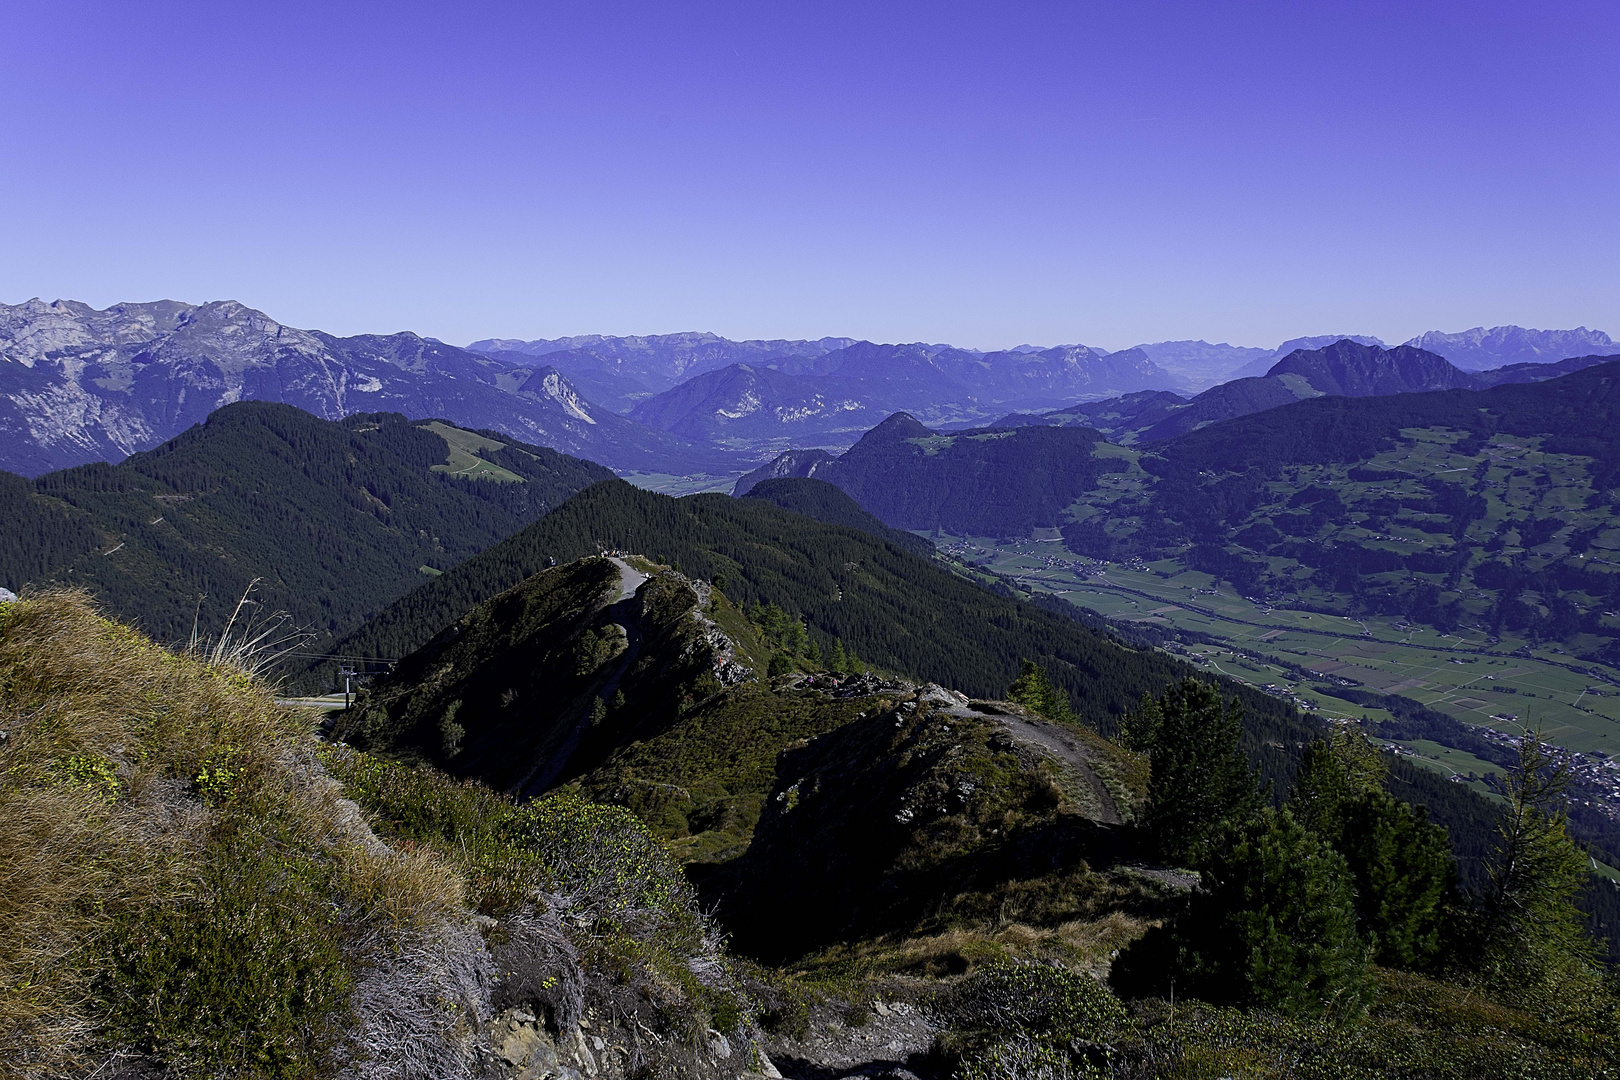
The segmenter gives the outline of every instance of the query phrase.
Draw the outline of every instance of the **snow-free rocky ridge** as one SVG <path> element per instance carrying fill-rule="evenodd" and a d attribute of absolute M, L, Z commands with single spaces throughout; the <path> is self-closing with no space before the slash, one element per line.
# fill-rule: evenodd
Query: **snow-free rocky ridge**
<path fill-rule="evenodd" d="M 395 411 L 414 419 L 442 418 L 460 426 L 500 431 L 519 440 L 596 460 L 615 468 L 687 472 L 730 468 L 730 458 L 596 407 L 555 369 L 511 364 L 407 332 L 344 338 L 286 326 L 238 302 L 118 304 L 100 311 L 78 302 L 33 300 L 17 306 L 0 305 L 0 469 L 31 475 L 94 461 L 115 461 L 168 440 L 224 405 L 243 400 L 283 401 L 329 421 L 359 412 Z"/>

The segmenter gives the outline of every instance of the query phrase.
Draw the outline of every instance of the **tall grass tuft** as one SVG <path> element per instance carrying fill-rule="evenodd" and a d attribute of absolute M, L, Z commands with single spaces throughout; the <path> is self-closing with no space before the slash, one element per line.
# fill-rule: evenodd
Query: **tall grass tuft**
<path fill-rule="evenodd" d="M 83 594 L 60 592 L 0 605 L 0 1057 L 26 1075 L 62 1075 L 92 1068 L 115 1052 L 145 1055 L 184 1075 L 294 1076 L 319 1072 L 333 1061 L 366 956 L 387 954 L 412 935 L 460 916 L 462 877 L 429 852 L 399 853 L 379 842 L 315 759 L 312 714 L 280 707 L 252 674 L 263 637 L 225 635 L 204 654 L 173 653 L 98 615 Z"/>
<path fill-rule="evenodd" d="M 282 659 L 315 636 L 288 625 L 292 619 L 284 610 L 264 614 L 253 595 L 263 578 L 255 578 L 250 581 L 218 636 L 212 639 L 203 632 L 195 618 L 186 649 L 187 654 L 211 666 L 233 668 L 253 678 L 263 677 Z"/>

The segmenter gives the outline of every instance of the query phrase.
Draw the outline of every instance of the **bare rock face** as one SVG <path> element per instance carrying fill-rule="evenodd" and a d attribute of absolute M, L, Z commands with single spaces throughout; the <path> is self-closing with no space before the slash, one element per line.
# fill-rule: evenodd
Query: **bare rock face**
<path fill-rule="evenodd" d="M 695 469 L 725 463 L 679 438 L 637 424 L 589 403 L 557 370 L 509 363 L 409 333 L 344 338 L 288 327 L 238 302 L 117 304 L 101 312 L 77 301 L 0 305 L 0 468 L 29 475 L 94 461 L 114 461 L 165 442 L 226 404 L 244 400 L 281 401 L 331 421 L 358 412 L 395 411 L 414 418 L 441 417 L 459 425 L 503 431 L 515 438 L 627 468 Z"/>
<path fill-rule="evenodd" d="M 1476 371 L 1518 363 L 1548 363 L 1585 355 L 1609 355 L 1620 353 L 1620 346 L 1606 333 L 1581 327 L 1570 330 L 1540 330 L 1508 325 L 1491 328 L 1476 327 L 1459 333 L 1431 331 L 1414 338 L 1405 344 L 1442 355 L 1464 370 Z"/>
<path fill-rule="evenodd" d="M 572 1031 L 573 1039 L 565 1039 L 573 1052 L 565 1055 L 542 1021 L 526 1009 L 513 1008 L 498 1015 L 489 1027 L 489 1039 L 498 1060 L 507 1067 L 511 1080 L 552 1080 L 556 1078 L 575 1080 L 582 1075 L 594 1077 L 597 1073 L 595 1057 L 582 1045 L 577 1028 Z"/>

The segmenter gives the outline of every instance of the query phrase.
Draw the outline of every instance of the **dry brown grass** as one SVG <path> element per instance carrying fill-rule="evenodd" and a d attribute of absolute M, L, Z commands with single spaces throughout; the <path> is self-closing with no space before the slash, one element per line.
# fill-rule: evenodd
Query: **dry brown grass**
<path fill-rule="evenodd" d="M 224 816 L 264 827 L 288 850 L 334 865 L 354 921 L 371 937 L 443 922 L 460 911 L 462 882 L 440 859 L 425 851 L 399 853 L 379 843 L 311 754 L 313 716 L 276 706 L 267 689 L 239 667 L 175 654 L 96 614 L 83 594 L 60 592 L 0 606 L 0 896 L 0 1059 L 20 1075 L 51 1075 L 81 1066 L 98 1042 L 97 981 L 106 968 L 106 933 L 118 917 L 198 896 L 210 832 Z"/>
<path fill-rule="evenodd" d="M 1096 919 L 1068 921 L 1054 927 L 1039 927 L 1017 922 L 957 926 L 939 933 L 900 938 L 884 938 L 837 946 L 802 962 L 798 967 L 811 976 L 837 978 L 856 972 L 871 976 L 899 975 L 926 978 L 939 978 L 965 974 L 986 963 L 1007 960 L 1053 963 L 1100 977 L 1105 977 L 1116 951 L 1146 932 L 1154 923 L 1116 910 Z"/>

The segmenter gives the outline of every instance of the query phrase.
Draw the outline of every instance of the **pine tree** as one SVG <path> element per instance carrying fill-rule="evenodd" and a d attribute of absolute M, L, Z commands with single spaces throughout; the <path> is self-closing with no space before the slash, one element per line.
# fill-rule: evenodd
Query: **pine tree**
<path fill-rule="evenodd" d="M 1120 741 L 1127 749 L 1143 752 L 1150 752 L 1163 718 L 1157 700 L 1144 693 L 1139 700 L 1137 708 L 1124 716 L 1120 728 Z"/>
<path fill-rule="evenodd" d="M 1066 694 L 1053 684 L 1043 668 L 1031 660 L 1023 659 L 1021 666 L 1021 671 L 1008 690 L 1008 700 L 1025 707 L 1051 721 L 1061 723 L 1075 723 L 1078 719 Z"/>
<path fill-rule="evenodd" d="M 1382 790 L 1367 792 L 1346 808 L 1339 849 L 1348 861 L 1355 888 L 1358 925 L 1374 946 L 1376 961 L 1387 966 L 1417 970 L 1429 969 L 1439 957 L 1450 903 L 1456 887 L 1457 869 L 1446 830 L 1428 821 L 1426 810 L 1403 803 Z"/>
<path fill-rule="evenodd" d="M 1242 728 L 1242 711 L 1235 699 L 1224 705 L 1211 686 L 1190 678 L 1167 690 L 1154 704 L 1157 716 L 1148 750 L 1151 766 L 1145 824 L 1167 858 L 1187 864 L 1195 860 L 1215 831 L 1224 821 L 1245 819 L 1260 806 L 1260 794 L 1254 773 L 1237 747 Z"/>
<path fill-rule="evenodd" d="M 1336 846 L 1340 846 L 1346 813 L 1353 802 L 1371 792 L 1383 790 L 1388 771 L 1387 764 L 1362 734 L 1346 727 L 1334 726 L 1320 739 L 1307 748 L 1290 792 L 1289 805 L 1295 816 L 1301 823 Z"/>
<path fill-rule="evenodd" d="M 1297 1015 L 1348 1015 L 1360 1010 L 1366 989 L 1367 946 L 1358 935 L 1349 870 L 1342 856 L 1295 820 L 1290 811 L 1267 809 L 1239 823 L 1228 822 L 1220 830 L 1201 869 L 1203 881 L 1187 913 L 1172 930 L 1176 973 L 1188 993 L 1215 1002 L 1257 1006 Z"/>
<path fill-rule="evenodd" d="M 1307 749 L 1289 796 L 1289 808 L 1300 823 L 1346 858 L 1354 885 L 1359 931 L 1374 944 L 1376 960 L 1385 965 L 1410 969 L 1427 967 L 1439 953 L 1447 903 L 1455 886 L 1456 870 L 1446 831 L 1428 822 L 1426 813 L 1391 797 L 1383 788 L 1388 766 L 1364 736 L 1350 728 L 1336 727 Z"/>
<path fill-rule="evenodd" d="M 1565 800 L 1570 778 L 1567 758 L 1556 758 L 1542 742 L 1539 731 L 1520 738 L 1518 765 L 1499 785 L 1508 805 L 1500 820 L 1496 845 L 1487 868 L 1490 885 L 1481 907 L 1483 948 L 1478 972 L 1488 987 L 1504 999 L 1552 1014 L 1575 1011 L 1592 1003 L 1600 983 L 1596 963 L 1597 951 L 1574 900 L 1590 880 L 1589 861 L 1568 833 Z"/>

